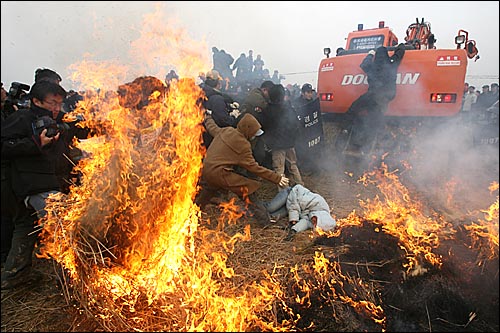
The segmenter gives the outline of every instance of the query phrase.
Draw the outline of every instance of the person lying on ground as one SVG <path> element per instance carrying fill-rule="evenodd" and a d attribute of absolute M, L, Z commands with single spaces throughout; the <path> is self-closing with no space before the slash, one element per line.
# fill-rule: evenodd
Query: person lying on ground
<path fill-rule="evenodd" d="M 319 194 L 311 191 L 300 184 L 296 184 L 295 186 L 286 188 L 278 192 L 276 196 L 269 202 L 265 203 L 265 206 L 268 210 L 272 219 L 278 219 L 284 216 L 287 211 L 290 228 L 289 232 L 285 240 L 289 241 L 292 240 L 296 233 L 311 229 L 320 229 L 324 231 L 333 230 L 336 226 L 336 220 L 330 215 L 330 207 L 324 198 Z M 286 207 L 286 211 L 282 208 Z"/>

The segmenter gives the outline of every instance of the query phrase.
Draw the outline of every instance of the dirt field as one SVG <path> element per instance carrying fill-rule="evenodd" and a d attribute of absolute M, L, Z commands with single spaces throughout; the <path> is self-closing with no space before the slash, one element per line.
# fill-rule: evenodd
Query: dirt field
<path fill-rule="evenodd" d="M 496 257 L 477 266 L 477 253 L 470 248 L 470 241 L 460 225 L 480 216 L 498 197 L 498 191 L 491 193 L 487 188 L 494 182 L 498 182 L 498 147 L 475 147 L 463 142 L 468 134 L 466 127 L 453 128 L 446 144 L 433 133 L 420 132 L 416 137 L 419 142 L 408 142 L 407 146 L 384 157 L 390 171 L 395 172 L 411 194 L 412 199 L 424 203 L 423 210 L 429 214 L 437 213 L 459 229 L 454 239 L 444 242 L 437 251 L 445 258 L 441 269 L 429 267 L 426 273 L 411 279 L 404 276 L 401 265 L 405 256 L 395 237 L 381 232 L 369 221 L 364 221 L 360 227 L 345 227 L 337 238 L 312 237 L 310 232 L 299 233 L 292 242 L 284 242 L 286 220 L 263 227 L 250 220 L 252 228 L 252 240 L 239 244 L 230 260 L 236 271 L 250 281 L 258 278 L 262 269 L 271 268 L 276 264 L 287 267 L 308 261 L 318 251 L 340 263 L 345 280 L 345 289 L 336 293 L 370 301 L 381 306 L 386 321 L 383 325 L 374 323 L 373 317 L 346 305 L 337 299 L 331 307 L 324 300 L 332 299 L 331 291 L 326 288 L 317 291 L 308 307 L 290 303 L 295 313 L 301 313 L 301 319 L 296 321 L 294 329 L 298 331 L 376 331 L 411 332 L 422 331 L 499 332 L 498 242 L 496 246 Z M 89 316 L 71 299 L 66 299 L 55 270 L 57 266 L 48 260 L 36 259 L 36 266 L 40 272 L 40 279 L 15 290 L 2 291 L 2 331 L 101 331 L 106 329 L 101 322 Z M 361 213 L 363 209 L 361 201 L 372 200 L 381 194 L 376 184 L 365 185 L 357 181 L 364 173 L 380 166 L 380 157 L 363 159 L 341 156 L 332 148 L 339 128 L 329 121 L 324 122 L 326 146 L 319 173 L 304 176 L 305 186 L 322 195 L 328 202 L 339 225 L 353 212 Z M 272 198 L 275 192 L 273 184 L 265 183 L 259 193 L 263 200 Z M 204 214 L 214 216 L 220 213 L 218 207 L 210 205 Z M 227 229 L 229 233 L 243 230 L 243 223 Z M 496 236 L 498 241 L 498 214 L 496 220 Z M 283 271 L 282 277 L 285 282 L 289 275 Z M 288 292 L 297 293 L 290 284 Z M 441 137 L 448 130 L 439 130 Z M 278 318 L 286 315 L 278 313 Z"/>

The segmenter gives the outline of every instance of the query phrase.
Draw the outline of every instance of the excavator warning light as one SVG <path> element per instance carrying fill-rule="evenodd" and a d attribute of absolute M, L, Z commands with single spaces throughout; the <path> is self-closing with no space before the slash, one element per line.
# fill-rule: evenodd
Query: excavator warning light
<path fill-rule="evenodd" d="M 385 22 L 383 21 L 379 21 L 379 28 L 384 28 L 385 24 Z"/>
<path fill-rule="evenodd" d="M 326 57 L 328 58 L 330 53 L 331 53 L 331 49 L 327 47 L 328 48 L 324 48 L 323 52 Z"/>
<path fill-rule="evenodd" d="M 358 24 L 358 31 L 362 31 L 363 29 L 363 24 Z"/>
<path fill-rule="evenodd" d="M 464 35 L 457 35 L 455 38 L 455 42 L 457 45 L 461 45 L 461 44 L 465 43 L 466 39 L 466 36 Z"/>

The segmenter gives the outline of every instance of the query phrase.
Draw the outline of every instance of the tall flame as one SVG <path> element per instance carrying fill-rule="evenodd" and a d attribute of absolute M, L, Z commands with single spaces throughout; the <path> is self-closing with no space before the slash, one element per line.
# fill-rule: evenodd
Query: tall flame
<path fill-rule="evenodd" d="M 205 43 L 195 43 L 182 31 L 174 32 L 161 14 L 146 15 L 142 39 L 132 43 L 132 53 L 145 71 L 157 74 L 175 64 L 181 79 L 172 81 L 168 88 L 155 86 L 143 108 L 135 106 L 135 94 L 151 81 L 143 77 L 142 86 L 136 87 L 132 83 L 120 85 L 135 72 L 115 61 L 95 62 L 87 54 L 81 62 L 71 66 L 73 81 L 79 81 L 85 92 L 85 100 L 79 103 L 77 111 L 83 114 L 85 119 L 81 124 L 93 127 L 98 136 L 76 143 L 85 155 L 76 168 L 82 175 L 81 185 L 72 187 L 69 194 L 61 198 L 52 198 L 46 207 L 49 213 L 42 226 L 42 256 L 54 259 L 64 267 L 74 287 L 74 296 L 109 329 L 217 331 L 242 331 L 256 328 L 270 330 L 277 329 L 278 323 L 264 321 L 256 315 L 271 308 L 272 302 L 280 293 L 278 283 L 271 281 L 241 286 L 232 280 L 235 271 L 226 265 L 227 256 L 231 254 L 237 241 L 251 238 L 248 230 L 231 236 L 199 226 L 200 211 L 194 203 L 204 152 L 201 142 L 203 113 L 199 101 L 205 97 L 201 89 L 190 76 L 210 68 Z"/>
<path fill-rule="evenodd" d="M 164 102 L 151 104 L 142 112 L 157 115 L 147 132 L 156 133 L 149 144 L 139 144 L 133 134 L 142 130 L 133 125 L 136 110 L 117 108 L 106 112 L 113 126 L 105 130 L 106 135 L 85 142 L 84 149 L 91 156 L 78 166 L 83 175 L 83 182 L 64 199 L 51 201 L 48 206 L 51 216 L 45 223 L 43 231 L 44 254 L 62 263 L 74 280 L 82 282 L 82 295 L 93 295 L 86 305 L 90 308 L 97 307 L 102 317 L 121 316 L 123 321 L 132 315 L 135 322 L 147 326 L 148 316 L 140 312 L 152 307 L 161 311 L 164 317 L 160 324 L 170 328 L 166 321 L 176 318 L 175 323 L 186 330 L 214 331 L 242 331 L 254 326 L 269 329 L 273 327 L 257 318 L 256 313 L 266 308 L 280 288 L 272 283 L 231 288 L 223 287 L 221 283 L 235 276 L 233 270 L 225 264 L 237 240 L 248 239 L 249 235 L 237 234 L 233 237 L 199 228 L 199 210 L 193 202 L 196 191 L 204 151 L 201 144 L 202 122 L 203 113 L 197 102 L 203 95 L 192 79 L 182 79 L 171 85 Z M 128 310 L 117 311 L 109 304 L 118 304 Z"/>
<path fill-rule="evenodd" d="M 49 214 L 42 222 L 42 257 L 55 259 L 69 276 L 73 297 L 80 301 L 80 305 L 96 317 L 105 330 L 177 331 L 287 331 L 300 320 L 300 313 L 294 313 L 294 307 L 311 307 L 315 295 L 332 309 L 332 318 L 336 316 L 334 306 L 336 302 L 348 305 L 360 315 L 367 316 L 384 331 L 387 324 L 383 309 L 377 302 L 375 293 L 359 292 L 369 284 L 358 278 L 354 279 L 342 273 L 340 262 L 328 260 L 320 251 L 303 264 L 288 268 L 294 283 L 283 286 L 279 280 L 279 267 L 275 266 L 272 272 L 262 271 L 260 279 L 248 283 L 227 263 L 238 243 L 253 238 L 248 224 L 243 231 L 230 235 L 224 232 L 225 225 L 235 223 L 243 214 L 236 206 L 234 200 L 220 205 L 222 211 L 217 227 L 212 230 L 193 201 L 198 189 L 198 181 L 205 151 L 201 144 L 203 112 L 199 102 L 205 96 L 192 77 L 210 68 L 206 45 L 190 39 L 184 30 L 172 29 L 170 22 L 160 12 L 146 15 L 141 39 L 132 42 L 133 69 L 113 61 L 94 61 L 89 53 L 82 61 L 71 66 L 73 81 L 80 83 L 86 94 L 77 109 L 86 119 L 80 124 L 93 127 L 98 136 L 74 144 L 86 154 L 76 168 L 82 175 L 81 184 L 72 187 L 68 195 L 50 198 L 47 207 Z M 379 230 L 395 236 L 407 256 L 406 271 L 409 275 L 421 272 L 424 260 L 439 268 L 442 258 L 434 252 L 441 238 L 448 237 L 453 230 L 437 213 L 431 217 L 424 215 L 420 205 L 400 182 L 395 172 L 389 172 L 386 164 L 382 168 L 366 174 L 361 181 L 377 185 L 383 197 L 360 202 L 364 212 L 359 217 L 354 210 L 346 219 L 338 219 L 339 228 L 334 232 L 321 234 L 336 237 L 343 227 L 361 224 L 362 220 L 370 220 L 379 226 Z M 178 70 L 181 79 L 172 81 L 168 87 L 155 83 L 144 107 L 137 107 L 137 95 L 142 87 L 123 83 L 140 73 L 152 73 L 161 79 L 172 66 Z M 479 226 L 470 226 L 482 240 L 487 232 L 497 236 L 488 239 L 494 254 L 498 258 L 498 221 L 495 229 L 488 229 L 487 222 L 498 218 L 498 197 Z M 349 294 L 344 288 L 350 282 L 354 292 Z M 287 287 L 293 291 L 291 298 L 287 293 Z M 149 82 L 145 77 L 142 84 Z"/>

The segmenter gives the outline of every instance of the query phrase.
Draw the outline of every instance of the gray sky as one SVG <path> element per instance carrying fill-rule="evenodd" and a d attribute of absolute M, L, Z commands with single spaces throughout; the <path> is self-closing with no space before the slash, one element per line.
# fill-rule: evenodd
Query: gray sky
<path fill-rule="evenodd" d="M 286 76 L 285 84 L 310 82 L 316 88 L 318 67 L 325 47 L 336 48 L 344 45 L 348 33 L 357 29 L 358 23 L 363 23 L 365 28 L 375 28 L 382 19 L 404 43 L 407 27 L 423 17 L 429 23 L 437 39 L 436 48 L 455 48 L 454 37 L 460 29 L 468 31 L 470 38 L 476 41 L 480 57 L 478 61 L 469 60 L 466 80 L 477 86 L 499 81 L 499 1 L 406 1 L 280 2 L 244 1 L 222 2 L 216 1 L 122 2 L 64 1 L 1 1 L 1 79 L 7 90 L 13 80 L 32 85 L 35 68 L 44 67 L 56 70 L 63 78 L 62 85 L 67 89 L 81 89 L 71 75 L 75 72 L 75 63 L 80 68 L 84 59 L 122 64 L 125 72 L 119 79 L 129 81 L 140 75 L 154 75 L 162 79 L 172 67 L 182 76 L 191 75 L 190 71 L 178 64 L 189 54 L 199 54 L 198 59 L 205 61 L 204 71 L 211 65 L 212 46 L 223 49 L 237 59 L 240 53 L 253 49 L 255 55 L 260 54 L 271 74 L 275 69 Z M 155 36 L 166 32 L 170 36 L 176 36 L 178 43 L 163 46 L 169 51 L 164 54 L 155 49 L 158 43 Z M 150 45 L 144 42 L 137 43 L 145 26 L 158 19 L 162 23 L 148 27 Z M 142 58 L 133 60 L 139 53 Z M 138 49 L 148 50 L 138 53 Z"/>

